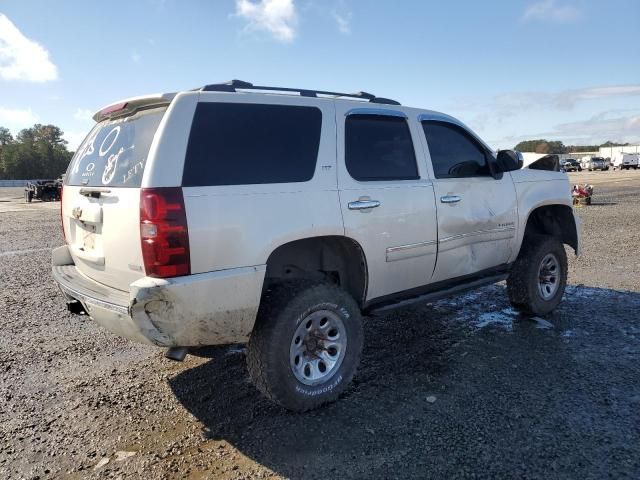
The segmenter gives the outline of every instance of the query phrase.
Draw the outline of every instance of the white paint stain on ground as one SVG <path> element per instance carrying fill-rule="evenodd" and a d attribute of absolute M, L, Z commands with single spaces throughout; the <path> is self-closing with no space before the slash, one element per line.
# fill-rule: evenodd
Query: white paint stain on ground
<path fill-rule="evenodd" d="M 483 313 L 474 320 L 472 320 L 472 324 L 475 328 L 480 329 L 490 326 L 504 329 L 511 332 L 513 328 L 513 321 L 519 315 L 512 308 L 508 308 L 495 312 L 491 312 Z"/>

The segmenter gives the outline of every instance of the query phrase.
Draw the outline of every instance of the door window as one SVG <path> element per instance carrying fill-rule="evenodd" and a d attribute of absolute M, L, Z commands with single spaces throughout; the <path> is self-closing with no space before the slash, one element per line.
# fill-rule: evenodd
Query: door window
<path fill-rule="evenodd" d="M 345 161 L 347 170 L 353 179 L 360 181 L 409 180 L 419 178 L 414 149 L 409 128 L 405 118 L 380 115 L 350 115 L 346 118 L 345 129 Z"/>
<path fill-rule="evenodd" d="M 437 178 L 465 178 L 491 175 L 488 162 L 488 152 L 483 148 L 466 132 L 461 128 L 448 122 L 428 121 L 423 121 L 422 125 L 427 142 L 436 179 Z"/>

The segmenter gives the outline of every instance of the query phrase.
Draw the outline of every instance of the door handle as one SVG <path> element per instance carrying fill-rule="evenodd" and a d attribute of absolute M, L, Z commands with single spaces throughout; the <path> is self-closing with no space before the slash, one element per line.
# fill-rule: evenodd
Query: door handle
<path fill-rule="evenodd" d="M 454 195 L 448 195 L 440 197 L 440 199 L 441 203 L 450 204 L 460 202 L 462 198 L 460 196 Z"/>
<path fill-rule="evenodd" d="M 360 210 L 374 208 L 378 207 L 381 203 L 376 200 L 359 200 L 357 201 L 349 202 L 348 205 L 349 210 Z"/>

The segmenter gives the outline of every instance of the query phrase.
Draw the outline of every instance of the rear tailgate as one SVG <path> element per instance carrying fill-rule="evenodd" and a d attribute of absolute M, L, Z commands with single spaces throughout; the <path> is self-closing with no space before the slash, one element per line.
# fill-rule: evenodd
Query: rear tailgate
<path fill-rule="evenodd" d="M 72 159 L 65 180 L 62 205 L 62 218 L 65 235 L 72 256 L 78 269 L 89 278 L 125 292 L 131 283 L 145 275 L 140 240 L 140 186 L 150 147 L 159 124 L 166 110 L 166 106 L 137 110 L 128 116 L 100 121 L 89 134 Z"/>

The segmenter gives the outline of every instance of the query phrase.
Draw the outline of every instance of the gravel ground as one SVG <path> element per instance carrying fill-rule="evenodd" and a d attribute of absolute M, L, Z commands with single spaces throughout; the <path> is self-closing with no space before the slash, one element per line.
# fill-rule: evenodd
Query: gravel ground
<path fill-rule="evenodd" d="M 560 309 L 545 319 L 521 317 L 508 307 L 503 285 L 491 286 L 455 299 L 400 310 L 386 316 L 366 319 L 366 340 L 362 363 L 353 385 L 339 402 L 307 414 L 291 414 L 269 403 L 248 383 L 242 346 L 203 349 L 180 364 L 163 359 L 161 350 L 120 340 L 85 319 L 69 315 L 49 273 L 50 248 L 62 243 L 57 204 L 20 205 L 20 189 L 0 189 L 0 428 L 0 478 L 144 478 L 368 478 L 640 478 L 640 321 L 637 314 L 640 304 L 640 172 L 571 174 L 572 181 L 596 184 L 595 205 L 578 209 L 583 222 L 583 256 L 570 261 L 570 285 Z"/>

